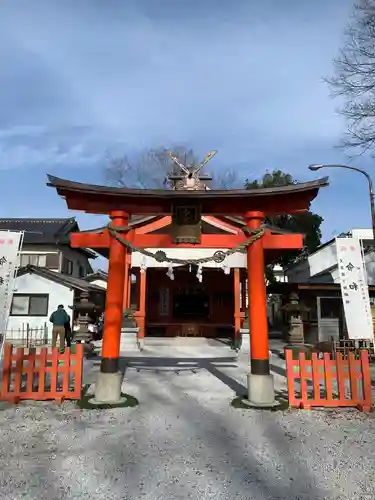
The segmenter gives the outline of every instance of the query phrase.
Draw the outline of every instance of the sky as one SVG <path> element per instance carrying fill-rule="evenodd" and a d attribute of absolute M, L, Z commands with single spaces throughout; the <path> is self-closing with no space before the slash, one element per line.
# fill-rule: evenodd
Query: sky
<path fill-rule="evenodd" d="M 206 168 L 207 172 L 235 171 L 239 178 L 257 179 L 268 170 L 279 168 L 294 175 L 300 182 L 318 177 L 306 168 L 312 163 L 351 163 L 374 172 L 372 160 L 364 155 L 351 161 L 336 147 L 346 130 L 344 119 L 337 112 L 338 102 L 333 101 L 323 78 L 332 74 L 332 60 L 343 42 L 343 31 L 351 13 L 352 0 L 263 0 L 257 3 L 246 0 L 134 0 L 2 0 L 0 22 L 0 217 L 59 217 L 76 216 L 83 230 L 106 223 L 106 218 L 68 211 L 65 204 L 46 183 L 46 173 L 73 180 L 104 184 L 107 155 L 136 155 L 143 149 L 163 146 L 186 145 L 202 157 L 214 148 L 219 152 Z M 354 227 L 371 227 L 366 180 L 357 174 L 328 168 L 321 176 L 329 174 L 331 185 L 321 191 L 311 208 L 323 217 L 323 239 L 327 240 Z"/>

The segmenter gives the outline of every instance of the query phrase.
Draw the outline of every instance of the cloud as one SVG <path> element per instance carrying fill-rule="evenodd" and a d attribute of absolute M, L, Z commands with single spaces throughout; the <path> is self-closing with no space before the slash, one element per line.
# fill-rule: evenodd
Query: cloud
<path fill-rule="evenodd" d="M 274 151 L 282 155 L 294 148 L 302 149 L 313 143 L 335 142 L 342 129 L 341 121 L 333 114 L 333 105 L 321 77 L 330 71 L 331 59 L 338 43 L 349 1 L 315 2 L 315 8 L 291 1 L 284 2 L 264 1 L 261 6 L 240 0 L 229 7 L 225 2 L 179 2 L 159 1 L 126 2 L 84 2 L 35 1 L 31 9 L 25 1 L 7 1 L 0 20 L 0 62 L 6 62 L 1 73 L 0 168 L 32 167 L 36 162 L 69 163 L 84 166 L 106 150 L 122 143 L 124 150 L 171 143 L 188 143 L 203 153 L 214 147 L 219 149 L 221 161 L 232 161 L 239 164 L 252 158 L 262 158 Z M 32 133 L 13 134 L 20 127 Z M 324 49 L 332 46 L 332 53 Z"/>
<path fill-rule="evenodd" d="M 308 163 L 348 161 L 335 147 L 346 125 L 335 112 L 336 103 L 332 101 L 322 77 L 331 74 L 333 57 L 342 43 L 342 32 L 349 16 L 352 0 L 318 0 L 311 2 L 292 0 L 264 0 L 260 2 L 216 0 L 127 0 L 80 0 L 3 0 L 1 4 L 0 29 L 0 173 L 2 185 L 10 186 L 1 201 L 3 211 L 21 213 L 31 187 L 37 199 L 31 210 L 43 217 L 46 202 L 51 211 L 64 212 L 65 205 L 46 191 L 44 173 L 49 171 L 59 175 L 90 182 L 99 181 L 100 163 L 107 151 L 132 153 L 142 148 L 180 144 L 191 146 L 202 157 L 212 148 L 220 152 L 210 163 L 208 170 L 235 169 L 241 176 L 258 177 L 267 169 L 282 168 L 302 180 L 313 176 L 307 170 Z M 326 218 L 324 233 L 347 230 L 345 225 L 368 217 L 367 197 L 361 195 L 362 183 L 339 172 L 330 172 L 333 185 L 319 196 L 313 207 Z M 352 212 L 352 222 L 340 216 L 340 210 L 331 210 L 332 202 L 339 206 L 356 193 L 359 200 Z M 364 157 L 359 160 L 359 166 L 367 165 Z"/>

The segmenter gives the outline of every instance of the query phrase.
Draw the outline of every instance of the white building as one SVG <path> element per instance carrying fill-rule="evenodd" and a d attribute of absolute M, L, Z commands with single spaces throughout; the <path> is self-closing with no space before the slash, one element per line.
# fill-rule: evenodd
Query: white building
<path fill-rule="evenodd" d="M 88 282 L 90 283 L 106 290 L 107 289 L 108 273 L 104 271 L 100 270 L 98 270 L 94 272 L 87 275 L 84 279 Z"/>
<path fill-rule="evenodd" d="M 287 281 L 293 283 L 340 283 L 338 269 L 336 246 L 336 239 L 332 239 L 319 247 L 316 251 L 297 263 L 290 266 L 285 270 Z M 364 250 L 364 254 L 368 283 L 370 285 L 375 285 L 375 254 L 372 244 L 372 230 L 366 229 L 354 229 L 345 234 L 345 236 L 361 239 Z"/>
<path fill-rule="evenodd" d="M 285 271 L 289 289 L 297 291 L 301 301 L 310 307 L 309 321 L 311 330 L 310 342 L 329 340 L 333 338 L 337 340 L 340 336 L 345 336 L 347 331 L 341 293 L 336 246 L 336 239 L 334 238 L 321 245 L 316 251 L 298 262 L 288 267 Z M 361 239 L 364 251 L 364 258 L 371 304 L 375 304 L 375 255 L 372 237 L 372 229 L 353 229 L 347 233 L 340 235 L 342 237 L 351 237 Z"/>
<path fill-rule="evenodd" d="M 42 343 L 50 342 L 52 337 L 52 326 L 48 319 L 61 303 L 70 315 L 72 319 L 74 305 L 82 292 L 87 292 L 90 296 L 90 300 L 96 304 L 102 310 L 105 298 L 105 291 L 102 287 L 92 284 L 81 278 L 77 278 L 59 273 L 48 269 L 29 265 L 20 269 L 16 279 L 11 309 L 6 332 L 6 339 L 18 342 L 35 344 L 35 341 Z"/>
<path fill-rule="evenodd" d="M 51 313 L 56 309 L 57 305 L 62 304 L 67 308 L 73 305 L 78 293 L 83 291 L 103 293 L 103 288 L 84 280 L 85 277 L 93 272 L 90 260 L 96 258 L 97 254 L 91 250 L 85 249 L 73 249 L 70 245 L 70 237 L 71 233 L 80 231 L 75 218 L 64 218 L 62 219 L 0 219 L 0 230 L 7 231 L 23 231 L 24 235 L 22 248 L 20 254 L 19 270 L 16 281 L 12 305 L 6 333 L 7 338 L 25 338 L 32 329 L 32 335 L 46 336 L 51 337 L 51 329 L 48 321 Z"/>

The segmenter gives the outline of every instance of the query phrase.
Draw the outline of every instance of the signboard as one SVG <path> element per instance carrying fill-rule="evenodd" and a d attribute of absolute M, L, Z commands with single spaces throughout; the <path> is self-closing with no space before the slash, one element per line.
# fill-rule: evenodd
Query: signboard
<path fill-rule="evenodd" d="M 20 232 L 0 231 L 0 335 L 4 337 L 7 327 L 8 319 L 10 311 L 16 275 L 19 263 L 19 252 L 24 234 Z"/>
<path fill-rule="evenodd" d="M 371 309 L 364 262 L 362 253 L 360 240 L 356 238 L 336 238 L 336 242 L 338 266 L 343 304 L 349 339 L 359 340 L 364 339 L 368 340 L 373 339 L 373 327 Z"/>

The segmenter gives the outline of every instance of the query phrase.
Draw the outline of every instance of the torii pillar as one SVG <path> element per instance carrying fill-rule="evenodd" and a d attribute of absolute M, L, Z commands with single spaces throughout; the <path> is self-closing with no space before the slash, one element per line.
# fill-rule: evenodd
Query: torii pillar
<path fill-rule="evenodd" d="M 247 248 L 247 254 L 249 309 L 250 353 L 250 372 L 248 375 L 248 400 L 250 404 L 261 407 L 274 406 L 275 404 L 274 376 L 270 374 L 268 336 L 267 304 L 266 287 L 264 272 L 264 259 L 263 238 L 260 238 Z M 260 229 L 264 218 L 264 213 L 260 212 L 247 212 L 245 217 L 247 227 L 253 229 Z"/>
<path fill-rule="evenodd" d="M 109 262 L 103 337 L 102 352 L 102 356 L 100 370 L 95 386 L 95 401 L 98 403 L 115 404 L 121 402 L 121 387 L 123 375 L 119 370 L 119 363 L 121 331 L 123 316 L 123 307 L 125 288 L 126 264 L 126 258 L 127 250 L 125 246 L 111 235 L 109 247 Z M 127 226 L 129 217 L 127 213 L 123 211 L 112 211 L 110 214 L 113 228 Z"/>

